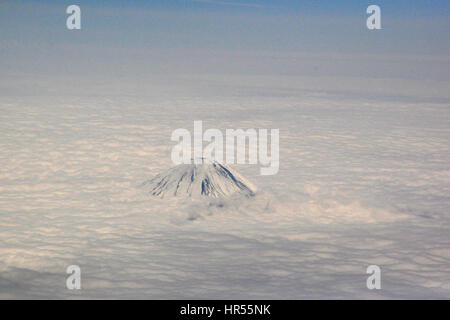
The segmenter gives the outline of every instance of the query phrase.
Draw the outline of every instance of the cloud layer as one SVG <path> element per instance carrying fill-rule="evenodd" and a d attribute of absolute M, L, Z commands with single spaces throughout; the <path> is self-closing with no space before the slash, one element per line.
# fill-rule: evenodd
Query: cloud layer
<path fill-rule="evenodd" d="M 374 99 L 345 90 L 352 84 L 341 83 L 342 91 L 306 90 L 295 77 L 289 83 L 266 77 L 267 83 L 252 81 L 243 87 L 236 77 L 214 76 L 207 83 L 196 77 L 178 78 L 169 84 L 151 77 L 140 87 L 119 86 L 112 80 L 77 89 L 85 94 L 70 95 L 73 89 L 49 78 L 54 94 L 5 95 L 0 102 L 0 298 L 364 298 L 449 298 L 449 225 L 448 102 L 446 94 L 393 97 L 388 93 Z M 238 170 L 258 187 L 259 192 L 253 200 L 233 199 L 227 202 L 165 201 L 150 196 L 138 185 L 170 167 L 171 133 L 176 127 L 190 128 L 197 119 L 203 119 L 205 128 L 280 128 L 280 172 L 272 177 L 259 176 L 257 166 L 236 166 Z M 66 266 L 78 264 L 82 271 L 82 291 L 76 292 L 65 289 Z M 378 264 L 382 270 L 382 290 L 375 292 L 366 289 L 366 266 Z"/>

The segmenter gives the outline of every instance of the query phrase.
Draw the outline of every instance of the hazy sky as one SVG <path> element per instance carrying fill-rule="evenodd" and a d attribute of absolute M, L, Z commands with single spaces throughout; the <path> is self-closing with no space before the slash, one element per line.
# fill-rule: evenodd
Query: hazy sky
<path fill-rule="evenodd" d="M 450 38 L 448 32 L 450 25 L 448 17 L 450 5 L 448 1 L 328 1 L 321 0 L 295 1 L 240 0 L 220 1 L 207 0 L 143 1 L 72 1 L 7 1 L 0 1 L 0 71 L 5 75 L 20 74 L 30 77 L 40 74 L 55 74 L 60 76 L 93 74 L 100 76 L 131 74 L 138 75 L 182 73 L 199 74 L 205 73 L 276 74 L 347 76 L 419 78 L 437 80 L 448 80 Z M 366 7 L 372 3 L 381 6 L 382 30 L 369 31 L 366 27 Z M 82 30 L 68 30 L 66 26 L 66 7 L 77 3 L 81 8 Z"/>
<path fill-rule="evenodd" d="M 244 50 L 328 52 L 362 52 L 447 54 L 449 47 L 448 33 L 449 23 L 448 17 L 450 5 L 448 1 L 328 1 L 323 0 L 293 1 L 240 0 L 222 1 L 207 0 L 105 1 L 65 1 L 7 1 L 0 1 L 0 36 L 3 52 L 13 45 L 34 45 L 39 48 L 46 49 L 68 44 L 130 48 L 168 48 L 191 49 Z M 369 4 L 379 4 L 382 11 L 382 31 L 368 31 L 365 25 L 366 9 Z M 69 4 L 78 4 L 82 11 L 82 31 L 68 31 L 65 26 L 66 15 L 65 10 Z"/>

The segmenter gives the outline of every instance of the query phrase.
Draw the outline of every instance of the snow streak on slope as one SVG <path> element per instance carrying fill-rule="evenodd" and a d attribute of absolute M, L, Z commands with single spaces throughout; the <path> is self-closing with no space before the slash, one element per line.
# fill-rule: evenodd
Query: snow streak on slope
<path fill-rule="evenodd" d="M 257 189 L 249 182 L 235 171 L 228 167 L 215 161 L 210 163 L 196 164 L 182 164 L 172 168 L 165 172 L 144 183 L 144 186 L 150 189 L 151 194 L 162 198 L 170 196 L 192 197 L 205 196 L 217 198 L 230 196 L 234 194 L 240 194 L 248 196 L 253 196 Z"/>

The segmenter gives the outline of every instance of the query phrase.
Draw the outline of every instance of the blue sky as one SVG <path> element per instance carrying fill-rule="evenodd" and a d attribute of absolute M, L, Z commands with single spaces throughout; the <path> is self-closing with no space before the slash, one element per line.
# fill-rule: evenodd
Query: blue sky
<path fill-rule="evenodd" d="M 272 1 L 268 0 L 106 0 L 17 1 L 8 0 L 0 2 L 0 40 L 17 39 L 24 35 L 24 41 L 64 41 L 68 32 L 64 29 L 66 16 L 65 9 L 69 4 L 78 4 L 82 8 L 84 36 L 78 40 L 85 43 L 91 41 L 98 43 L 97 35 L 101 34 L 103 41 L 120 37 L 131 46 L 142 45 L 146 43 L 141 38 L 152 39 L 152 47 L 203 48 L 230 49 L 261 49 L 273 45 L 272 49 L 283 50 L 321 51 L 334 49 L 323 44 L 326 42 L 343 41 L 343 45 L 335 49 L 339 51 L 358 51 L 358 42 L 368 45 L 363 38 L 368 34 L 365 24 L 367 5 L 378 4 L 382 11 L 382 24 L 384 30 L 370 33 L 370 42 L 375 44 L 371 50 L 390 47 L 396 51 L 412 51 L 446 54 L 449 46 L 448 35 L 450 2 L 438 0 L 434 1 L 393 1 L 379 0 L 375 1 L 285 0 Z M 48 32 L 53 36 L 47 39 Z M 221 37 L 222 41 L 214 40 Z"/>
<path fill-rule="evenodd" d="M 342 1 L 310 0 L 306 1 L 230 0 L 217 1 L 213 0 L 156 0 L 152 1 L 136 0 L 127 1 L 111 0 L 68 0 L 18 1 L 6 0 L 0 2 L 0 70 L 22 68 L 50 69 L 59 60 L 76 64 L 81 60 L 91 61 L 93 65 L 105 64 L 109 58 L 114 65 L 119 61 L 133 61 L 136 51 L 155 52 L 174 51 L 182 57 L 187 57 L 189 51 L 246 53 L 263 52 L 280 55 L 292 53 L 366 55 L 375 54 L 384 56 L 401 55 L 426 55 L 447 57 L 450 47 L 449 32 L 450 24 L 448 20 L 450 1 L 356 1 L 352 0 Z M 82 12 L 82 30 L 70 31 L 66 29 L 66 7 L 72 4 L 79 4 Z M 369 31 L 366 27 L 366 9 L 369 4 L 380 4 L 383 30 Z M 156 60 L 152 61 L 149 53 L 148 63 L 160 64 Z M 181 64 L 183 59 L 178 58 L 176 63 Z M 191 58 L 186 58 L 186 63 L 190 63 Z"/>
<path fill-rule="evenodd" d="M 54 5 L 78 4 L 94 7 L 142 8 L 169 10 L 185 10 L 202 11 L 206 10 L 252 12 L 258 11 L 273 12 L 290 12 L 326 15 L 349 15 L 359 12 L 361 8 L 366 8 L 368 5 L 375 4 L 379 5 L 397 15 L 421 16 L 430 15 L 437 15 L 444 16 L 448 15 L 450 5 L 448 1 L 442 0 L 398 0 L 394 1 L 384 0 L 369 1 L 353 0 L 130 0 L 126 1 L 122 0 L 77 0 L 79 1 L 67 0 L 60 1 L 56 4 L 53 0 L 44 0 L 40 3 L 46 3 Z M 32 1 L 19 1 L 24 3 Z"/>

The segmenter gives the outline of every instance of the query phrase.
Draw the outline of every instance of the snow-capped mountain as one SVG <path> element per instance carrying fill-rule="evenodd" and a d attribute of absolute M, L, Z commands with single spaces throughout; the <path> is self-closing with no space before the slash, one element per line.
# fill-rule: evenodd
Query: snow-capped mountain
<path fill-rule="evenodd" d="M 148 189 L 151 194 L 162 198 L 167 197 L 199 197 L 204 196 L 217 198 L 226 197 L 236 194 L 241 194 L 247 196 L 253 196 L 257 189 L 249 182 L 235 171 L 224 165 L 214 161 L 214 162 L 199 164 L 184 164 L 178 165 L 156 176 L 152 179 L 145 182 L 143 186 Z"/>

